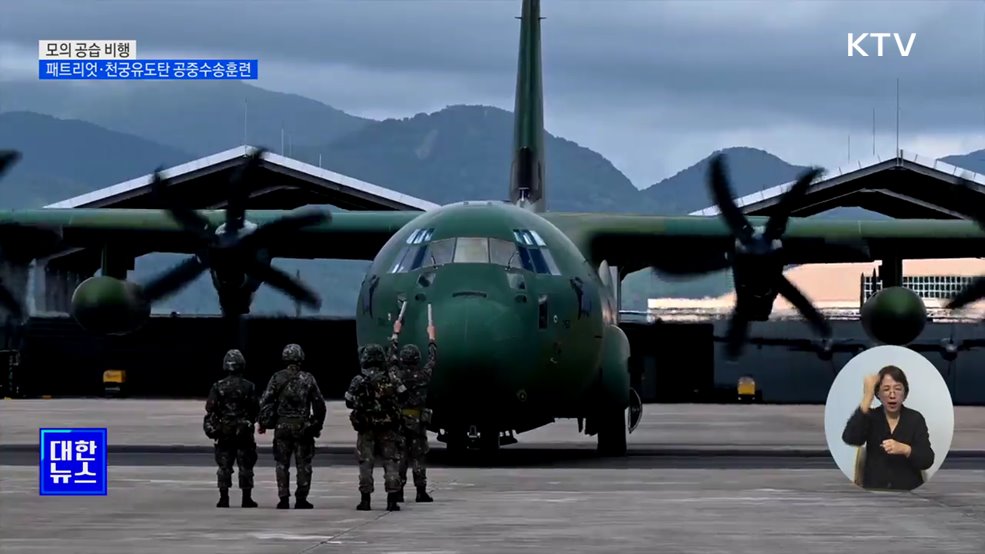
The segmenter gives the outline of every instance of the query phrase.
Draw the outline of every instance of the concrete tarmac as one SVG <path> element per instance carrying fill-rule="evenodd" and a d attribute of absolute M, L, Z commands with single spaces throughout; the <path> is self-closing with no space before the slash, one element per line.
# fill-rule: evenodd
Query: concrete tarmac
<path fill-rule="evenodd" d="M 675 405 L 647 404 L 640 425 L 629 437 L 630 448 L 643 448 L 780 451 L 823 451 L 827 449 L 824 432 L 824 406 L 756 405 Z M 37 445 L 40 427 L 104 427 L 108 429 L 108 440 L 111 445 L 197 446 L 211 448 L 212 442 L 203 433 L 204 400 L 119 400 L 97 399 L 52 399 L 48 400 L 0 400 L 0 445 Z M 517 436 L 520 443 L 509 448 L 534 445 L 541 447 L 595 448 L 596 439 L 578 432 L 576 420 L 560 420 L 556 423 Z M 964 450 L 985 450 L 985 407 L 956 407 L 952 452 Z M 319 446 L 351 448 L 354 440 L 344 402 L 327 402 L 327 419 L 321 436 L 317 441 Z M 272 432 L 256 436 L 259 447 L 270 447 Z M 443 446 L 430 433 L 432 447 Z"/>
<path fill-rule="evenodd" d="M 257 509 L 216 509 L 216 474 L 208 453 L 212 443 L 201 434 L 202 403 L 197 401 L 0 400 L 0 553 L 142 554 L 239 552 L 246 553 L 499 553 L 503 552 L 824 553 L 839 552 L 868 553 L 985 552 L 985 469 L 942 468 L 927 484 L 910 493 L 870 492 L 857 488 L 826 458 L 821 406 L 647 406 L 644 422 L 630 438 L 631 457 L 580 464 L 594 446 L 594 438 L 579 435 L 574 421 L 565 421 L 518 437 L 522 442 L 502 451 L 565 452 L 555 463 L 493 464 L 488 467 L 433 467 L 428 471 L 434 504 L 415 504 L 411 487 L 403 511 L 386 513 L 382 469 L 377 467 L 373 512 L 356 512 L 358 474 L 352 455 L 353 437 L 343 406 L 330 402 L 328 422 L 320 440 L 330 455 L 316 454 L 311 499 L 315 510 L 274 510 L 276 485 L 270 456 L 263 452 L 256 470 Z M 36 450 L 39 427 L 108 427 L 112 456 L 108 497 L 39 497 L 37 466 L 10 460 Z M 985 444 L 985 408 L 957 408 L 954 446 L 980 462 L 983 457 L 972 452 Z M 675 449 L 690 449 L 688 456 L 664 456 L 665 463 L 640 463 Z M 261 446 L 269 445 L 269 434 L 258 436 Z M 230 499 L 236 507 L 240 496 L 234 488 Z M 742 456 L 762 462 L 741 464 Z"/>

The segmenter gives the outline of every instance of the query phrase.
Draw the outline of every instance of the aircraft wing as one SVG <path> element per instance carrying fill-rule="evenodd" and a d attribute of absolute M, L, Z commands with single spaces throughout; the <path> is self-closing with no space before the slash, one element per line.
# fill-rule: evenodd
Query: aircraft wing
<path fill-rule="evenodd" d="M 40 209 L 0 211 L 0 228 L 7 229 L 3 236 L 16 237 L 19 231 L 40 228 L 58 236 L 58 249 L 97 247 L 121 247 L 138 255 L 150 252 L 192 253 L 198 243 L 195 236 L 182 228 L 167 211 L 147 209 Z M 333 212 L 328 222 L 310 226 L 291 233 L 292 239 L 274 242 L 268 249 L 272 257 L 313 259 L 320 258 L 372 260 L 388 239 L 398 230 L 423 212 L 413 211 Z M 260 226 L 285 215 L 308 210 L 259 210 L 246 212 L 246 219 Z M 224 210 L 199 210 L 200 214 L 216 227 L 224 222 Z M 40 250 L 49 249 L 38 244 L 35 256 L 49 254 Z M 31 245 L 18 244 L 22 249 Z"/>
<path fill-rule="evenodd" d="M 659 216 L 576 213 L 545 213 L 546 217 L 569 237 L 594 264 L 606 260 L 610 266 L 620 266 L 627 273 L 650 267 L 672 274 L 700 273 L 730 267 L 724 256 L 734 249 L 735 241 L 726 223 L 715 216 Z M 985 233 L 975 222 L 960 220 L 903 220 L 873 221 L 791 218 L 782 238 L 785 264 L 869 262 L 894 257 L 909 259 L 966 258 L 985 256 Z M 750 224 L 757 226 L 766 225 L 766 217 L 748 217 Z"/>

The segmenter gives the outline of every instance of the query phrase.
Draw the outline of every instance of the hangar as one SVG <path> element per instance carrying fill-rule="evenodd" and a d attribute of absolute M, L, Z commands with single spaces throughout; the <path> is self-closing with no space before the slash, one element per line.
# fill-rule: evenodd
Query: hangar
<path fill-rule="evenodd" d="M 666 389 L 733 386 L 740 377 L 753 376 L 764 399 L 769 402 L 824 403 L 835 374 L 854 353 L 838 353 L 826 360 L 807 350 L 781 346 L 750 347 L 738 361 L 728 362 L 715 338 L 726 335 L 727 319 L 734 305 L 734 292 L 717 298 L 695 299 L 653 298 L 648 301 L 647 318 L 678 336 L 668 340 L 633 340 L 633 365 L 642 375 L 641 397 L 667 399 L 682 396 Z M 985 261 L 976 258 L 949 260 L 882 260 L 875 263 L 808 265 L 788 269 L 785 273 L 831 319 L 837 340 L 863 344 L 869 342 L 857 318 L 863 301 L 886 286 L 906 286 L 923 298 L 931 318 L 916 346 L 942 372 L 956 404 L 982 405 L 985 401 L 984 350 L 976 347 L 965 350 L 955 358 L 946 358 L 938 348 L 942 341 L 978 340 L 982 330 L 978 319 L 985 313 L 985 303 L 972 304 L 958 314 L 942 308 L 942 301 L 976 276 L 985 274 Z M 900 149 L 894 157 L 873 157 L 827 171 L 792 209 L 793 217 L 806 217 L 841 207 L 858 207 L 895 218 L 971 219 L 971 210 L 985 204 L 985 175 Z M 815 339 L 813 332 L 783 298 L 778 296 L 769 322 L 753 323 L 750 337 Z M 790 188 L 792 181 L 735 199 L 739 207 L 749 215 L 771 216 L 782 194 Z M 666 348 L 685 348 L 697 354 L 685 373 L 666 367 Z M 689 214 L 699 216 L 718 216 L 719 210 L 713 206 Z M 688 336 L 675 330 L 691 327 L 695 331 Z"/>
<path fill-rule="evenodd" d="M 25 295 L 30 316 L 23 328 L 2 330 L 5 345 L 0 351 L 0 363 L 10 368 L 0 378 L 0 388 L 4 395 L 86 395 L 102 393 L 104 370 L 125 370 L 130 389 L 144 396 L 192 396 L 204 394 L 217 372 L 224 346 L 215 338 L 221 326 L 220 316 L 153 316 L 143 328 L 128 336 L 95 335 L 82 330 L 69 315 L 72 295 L 77 286 L 106 264 L 109 275 L 124 279 L 138 257 L 150 252 L 77 249 L 57 252 L 26 267 L 3 262 L 4 281 Z M 292 209 L 307 205 L 326 205 L 345 210 L 426 210 L 437 208 L 436 204 L 267 151 L 262 158 L 260 183 L 248 192 L 248 209 Z M 289 341 L 305 345 L 307 359 L 327 395 L 345 385 L 356 370 L 355 331 L 351 318 L 314 317 L 300 320 L 258 316 L 247 321 L 244 332 L 251 337 L 261 337 L 247 353 L 256 382 L 266 382 L 270 368 L 279 364 L 280 348 Z M 238 164 L 256 148 L 244 145 L 160 171 L 166 188 L 180 201 L 195 209 L 216 209 L 226 206 L 230 180 Z M 150 189 L 153 173 L 46 206 L 50 208 L 160 209 Z"/>
<path fill-rule="evenodd" d="M 58 312 L 60 317 L 34 317 L 27 326 L 21 375 L 26 389 L 36 394 L 99 394 L 101 386 L 100 376 L 105 369 L 127 369 L 134 394 L 183 396 L 201 394 L 218 372 L 213 360 L 222 358 L 213 338 L 216 317 L 156 317 L 141 331 L 126 337 L 97 337 L 84 332 L 66 316 L 74 287 L 98 268 L 103 258 L 117 253 L 63 252 L 45 262 L 41 311 Z M 848 358 L 841 354 L 825 361 L 810 353 L 781 348 L 752 348 L 739 362 L 725 363 L 714 339 L 724 333 L 725 322 L 714 315 L 690 323 L 622 324 L 632 345 L 633 382 L 644 401 L 689 402 L 734 400 L 736 379 L 752 373 L 767 402 L 823 403 L 834 374 Z M 815 184 L 795 210 L 796 215 L 809 215 L 841 206 L 859 206 L 894 217 L 956 218 L 967 215 L 960 208 L 979 201 L 985 190 L 985 177 L 950 165 L 901 151 L 896 158 L 861 161 L 833 171 Z M 430 209 L 436 205 L 268 152 L 263 165 L 277 186 L 263 186 L 251 192 L 251 205 L 287 209 L 310 203 L 341 204 L 351 209 Z M 303 319 L 250 318 L 248 335 L 265 337 L 248 355 L 256 381 L 264 381 L 278 354 L 271 345 L 288 340 L 304 343 L 311 365 L 327 397 L 336 396 L 356 369 L 352 318 L 307 318 Z M 164 171 L 165 183 L 199 209 L 223 207 L 230 168 L 251 150 L 247 145 Z M 949 363 L 932 354 L 927 355 L 947 375 L 956 403 L 981 403 L 985 382 L 980 352 L 970 352 Z M 154 207 L 147 176 L 51 205 L 55 207 Z M 853 286 L 861 286 L 869 293 L 894 282 L 909 286 L 902 276 L 903 260 L 883 260 L 876 277 L 870 275 L 875 264 L 852 269 L 851 285 L 842 285 L 837 300 Z M 749 214 L 768 215 L 779 196 L 791 185 L 785 183 L 738 200 Z M 775 321 L 755 325 L 754 336 L 806 337 L 811 331 L 799 321 Z M 971 325 L 958 329 L 943 323 L 930 323 L 924 333 L 928 341 L 975 332 Z M 865 338 L 857 321 L 834 321 L 838 337 Z M 667 351 L 683 349 L 692 353 L 687 372 L 668 363 Z M 130 269 L 134 253 L 128 252 L 115 269 Z M 693 214 L 713 216 L 718 212 L 712 207 Z M 792 270 L 801 273 L 826 266 L 809 266 Z M 969 272 L 946 270 L 966 277 Z M 339 360 L 340 351 L 349 359 Z"/>
<path fill-rule="evenodd" d="M 973 219 L 973 212 L 985 204 L 985 176 L 938 160 L 899 149 L 894 157 L 887 158 L 876 156 L 854 162 L 827 172 L 820 179 L 814 182 L 803 197 L 792 206 L 791 215 L 795 217 L 808 217 L 837 208 L 856 207 L 898 219 Z M 783 194 L 793 185 L 792 181 L 735 199 L 737 204 L 748 215 L 768 216 L 773 213 Z M 902 259 L 882 260 L 879 268 L 876 288 L 904 285 Z M 717 207 L 711 206 L 694 212 L 689 215 L 715 216 L 719 213 Z M 945 275 L 941 284 L 952 281 L 949 275 Z M 960 272 L 954 277 L 965 277 L 968 273 Z"/>
<path fill-rule="evenodd" d="M 248 209 L 292 209 L 306 205 L 330 205 L 345 210 L 430 210 L 439 205 L 268 151 L 263 154 L 261 182 L 249 191 Z M 37 312 L 67 312 L 72 293 L 79 284 L 95 272 L 107 256 L 111 259 L 112 275 L 125 277 L 125 272 L 133 269 L 134 259 L 148 252 L 105 252 L 76 249 L 58 253 L 39 263 L 44 271 L 36 271 L 33 283 L 36 294 L 32 294 Z M 169 191 L 178 201 L 197 209 L 217 209 L 226 206 L 229 182 L 238 164 L 256 148 L 249 145 L 242 145 L 213 155 L 162 170 L 161 177 Z M 150 185 L 153 173 L 49 205 L 44 208 L 116 208 L 149 209 L 161 208 L 151 194 Z"/>
<path fill-rule="evenodd" d="M 970 217 L 966 207 L 980 205 L 985 198 L 985 175 L 900 149 L 895 157 L 885 158 L 878 156 L 860 160 L 827 172 L 809 188 L 807 194 L 792 209 L 793 217 L 807 217 L 841 207 L 857 207 L 899 219 L 958 219 Z M 792 181 L 736 199 L 737 205 L 750 215 L 771 215 L 781 196 L 793 185 Z M 718 208 L 713 206 L 690 213 L 690 215 L 718 215 Z"/>

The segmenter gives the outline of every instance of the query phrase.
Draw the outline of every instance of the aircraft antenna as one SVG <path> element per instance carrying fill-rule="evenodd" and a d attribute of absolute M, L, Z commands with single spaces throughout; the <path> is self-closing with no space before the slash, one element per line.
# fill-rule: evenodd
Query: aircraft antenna
<path fill-rule="evenodd" d="M 899 138 L 900 130 L 900 99 L 899 78 L 897 78 L 896 83 L 896 157 L 900 156 Z"/>
<path fill-rule="evenodd" d="M 248 129 L 247 125 L 248 119 L 248 101 L 246 97 L 244 97 L 244 111 L 243 134 L 243 143 L 244 145 L 248 144 Z"/>
<path fill-rule="evenodd" d="M 321 167 L 322 169 L 322 155 L 323 154 L 319 153 L 318 164 L 320 169 Z"/>
<path fill-rule="evenodd" d="M 281 153 L 282 157 L 285 154 L 284 143 L 285 138 L 283 125 L 282 124 L 281 133 Z"/>

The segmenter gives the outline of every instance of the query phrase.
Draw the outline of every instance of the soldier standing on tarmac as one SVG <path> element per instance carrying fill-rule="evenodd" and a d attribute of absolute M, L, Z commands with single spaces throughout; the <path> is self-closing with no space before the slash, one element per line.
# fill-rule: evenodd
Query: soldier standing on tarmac
<path fill-rule="evenodd" d="M 223 369 L 230 374 L 213 385 L 206 402 L 206 414 L 203 421 L 203 429 L 207 437 L 214 439 L 215 459 L 218 466 L 217 476 L 220 495 L 217 507 L 229 507 L 229 492 L 234 459 L 237 464 L 239 485 L 242 492 L 242 508 L 258 507 L 251 495 L 254 484 L 254 467 L 258 457 L 254 433 L 254 428 L 259 408 L 254 384 L 242 376 L 245 366 L 245 358 L 239 350 L 233 349 L 224 354 Z"/>
<path fill-rule="evenodd" d="M 359 489 L 361 500 L 356 509 L 362 511 L 371 510 L 371 495 L 374 491 L 373 472 L 376 456 L 383 458 L 387 511 L 399 511 L 398 494 L 400 490 L 400 459 L 403 450 L 401 428 L 402 415 L 400 409 L 401 397 L 407 390 L 396 375 L 397 367 L 387 364 L 387 359 L 396 357 L 392 347 L 389 357 L 379 344 L 369 344 L 360 349 L 361 374 L 354 377 L 345 395 L 346 406 L 352 410 L 350 420 L 357 435 L 356 451 L 359 467 Z M 399 333 L 406 303 L 394 325 L 394 335 Z"/>
<path fill-rule="evenodd" d="M 398 502 L 404 502 L 404 488 L 406 484 L 408 465 L 412 466 L 413 481 L 417 491 L 415 502 L 432 502 L 433 498 L 427 493 L 426 456 L 429 450 L 427 431 L 427 425 L 430 421 L 430 410 L 425 407 L 428 388 L 436 362 L 436 353 L 435 330 L 430 304 L 428 310 L 428 339 L 429 361 L 420 367 L 421 354 L 419 348 L 413 343 L 400 348 L 398 361 L 400 369 L 398 376 L 407 389 L 402 408 L 402 430 L 405 449 L 400 463 L 401 489 L 398 495 Z M 399 327 L 395 327 L 395 332 L 391 338 L 390 351 L 395 353 L 398 343 Z"/>
<path fill-rule="evenodd" d="M 264 433 L 266 429 L 274 429 L 273 447 L 276 464 L 276 476 L 279 498 L 278 509 L 288 509 L 290 496 L 290 477 L 289 470 L 292 453 L 296 461 L 297 471 L 297 485 L 295 495 L 295 509 L 310 509 L 314 507 L 307 500 L 311 485 L 312 467 L 311 463 L 314 455 L 314 439 L 320 435 L 326 416 L 325 401 L 313 376 L 300 368 L 304 358 L 303 350 L 296 344 L 289 344 L 282 351 L 282 360 L 288 366 L 272 376 L 260 401 L 260 433 Z"/>

